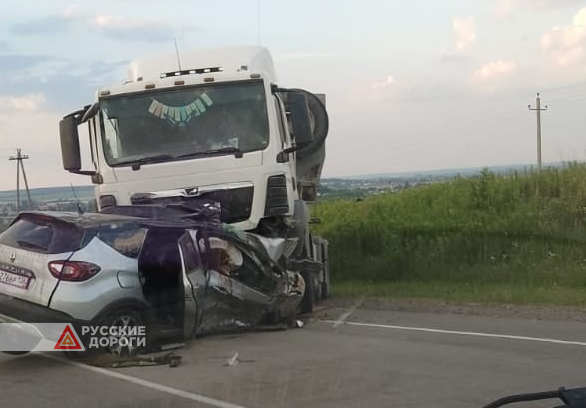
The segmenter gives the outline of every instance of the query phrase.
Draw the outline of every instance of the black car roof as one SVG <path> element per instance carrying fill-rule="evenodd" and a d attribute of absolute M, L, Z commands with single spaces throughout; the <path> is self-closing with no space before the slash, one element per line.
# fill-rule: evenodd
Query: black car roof
<path fill-rule="evenodd" d="M 21 212 L 15 219 L 30 217 L 37 217 L 48 218 L 67 223 L 83 229 L 100 227 L 106 225 L 111 225 L 123 223 L 134 224 L 138 225 L 142 220 L 141 218 L 114 214 L 92 213 L 83 213 L 60 211 L 29 211 L 25 212 Z"/>
<path fill-rule="evenodd" d="M 214 221 L 193 220 L 188 218 L 181 218 L 178 212 L 173 212 L 152 214 L 152 217 L 148 217 L 143 212 L 142 216 L 135 216 L 113 212 L 87 213 L 83 213 L 60 211 L 27 211 L 19 214 L 13 222 L 20 218 L 31 216 L 49 218 L 70 224 L 82 229 L 92 229 L 114 225 L 120 227 L 124 224 L 129 227 L 164 228 L 193 228 L 200 229 L 202 228 L 219 231 L 224 231 L 223 223 Z"/>

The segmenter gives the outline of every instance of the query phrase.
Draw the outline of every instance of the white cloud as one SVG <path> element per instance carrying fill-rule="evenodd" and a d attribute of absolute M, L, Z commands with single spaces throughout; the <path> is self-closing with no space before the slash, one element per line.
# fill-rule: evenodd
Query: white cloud
<path fill-rule="evenodd" d="M 518 69 L 518 64 L 513 61 L 509 61 L 497 60 L 483 65 L 480 69 L 473 73 L 471 80 L 473 84 L 483 84 L 492 83 L 495 81 L 503 79 L 513 74 Z"/>
<path fill-rule="evenodd" d="M 556 26 L 552 28 L 543 35 L 541 41 L 542 49 L 549 54 L 556 63 L 561 66 L 567 66 L 581 61 L 586 54 L 586 6 L 576 13 L 572 22 L 566 26 Z"/>
<path fill-rule="evenodd" d="M 394 84 L 395 81 L 393 77 L 389 75 L 385 80 L 381 82 L 377 82 L 371 85 L 371 88 L 373 91 L 385 89 L 389 87 Z"/>
<path fill-rule="evenodd" d="M 354 87 L 350 92 L 349 99 L 351 103 L 358 103 L 360 104 L 364 101 L 378 103 L 390 99 L 394 93 L 393 91 L 395 87 L 395 80 L 392 75 L 388 75 L 384 80 L 372 83 L 369 85 L 363 85 Z"/>
<path fill-rule="evenodd" d="M 86 14 L 82 7 L 76 4 L 74 4 L 65 8 L 62 13 L 63 16 L 69 18 L 80 18 L 81 16 L 85 16 Z"/>
<path fill-rule="evenodd" d="M 12 110 L 27 111 L 35 110 L 39 108 L 45 100 L 44 95 L 40 93 L 33 93 L 35 94 L 30 94 L 19 96 L 8 95 L 4 96 L 0 96 L 0 108 Z"/>
<path fill-rule="evenodd" d="M 149 26 L 152 22 L 137 20 L 132 20 L 121 16 L 115 15 L 108 15 L 103 14 L 95 16 L 92 20 L 92 24 L 97 27 L 108 30 L 114 30 L 138 28 L 144 28 L 145 26 Z M 156 24 L 160 26 L 160 23 Z"/>
<path fill-rule="evenodd" d="M 105 34 L 113 37 L 133 40 L 162 41 L 174 38 L 175 33 L 171 25 L 167 22 L 163 21 L 145 20 L 133 19 L 118 15 L 112 15 L 102 14 L 96 16 L 91 20 L 90 24 L 100 30 Z"/>
<path fill-rule="evenodd" d="M 465 58 L 470 49 L 475 42 L 477 37 L 474 17 L 470 16 L 455 16 L 452 21 L 452 27 L 455 38 L 455 43 L 452 50 L 445 48 L 440 49 L 441 59 L 445 61 L 460 61 Z"/>
<path fill-rule="evenodd" d="M 453 29 L 456 36 L 456 52 L 461 53 L 467 51 L 470 47 L 476 40 L 476 29 L 475 22 L 473 17 L 454 17 L 453 22 Z"/>
<path fill-rule="evenodd" d="M 500 19 L 507 19 L 511 17 L 513 13 L 515 0 L 497 0 L 495 7 L 493 11 L 494 16 Z"/>
<path fill-rule="evenodd" d="M 101 14 L 93 14 L 86 11 L 81 6 L 73 5 L 63 10 L 60 14 L 47 16 L 40 19 L 26 21 L 14 24 L 9 28 L 12 33 L 19 35 L 43 35 L 63 32 L 83 25 L 91 27 L 105 35 L 120 40 L 143 41 L 149 42 L 158 41 L 167 41 L 186 31 L 191 31 L 195 29 L 193 25 L 178 26 L 169 21 L 131 18 L 119 15 Z"/>

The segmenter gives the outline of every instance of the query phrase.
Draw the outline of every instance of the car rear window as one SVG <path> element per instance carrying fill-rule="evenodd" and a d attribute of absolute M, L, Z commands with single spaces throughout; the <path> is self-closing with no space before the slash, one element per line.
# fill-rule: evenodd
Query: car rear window
<path fill-rule="evenodd" d="M 54 254 L 75 251 L 80 247 L 83 236 L 83 231 L 75 226 L 51 217 L 31 215 L 25 215 L 14 221 L 10 227 L 0 235 L 0 243 L 9 246 L 29 250 L 33 252 L 47 253 Z"/>
<path fill-rule="evenodd" d="M 136 258 L 139 254 L 141 249 L 146 235 L 147 230 L 143 228 L 132 228 L 128 229 L 119 228 L 115 229 L 103 230 L 98 233 L 98 238 L 126 257 Z"/>

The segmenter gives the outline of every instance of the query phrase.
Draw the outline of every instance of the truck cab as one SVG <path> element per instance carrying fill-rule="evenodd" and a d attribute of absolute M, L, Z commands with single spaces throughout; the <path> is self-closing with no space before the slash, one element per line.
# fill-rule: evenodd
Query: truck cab
<path fill-rule="evenodd" d="M 293 252 L 297 258 L 308 256 L 312 244 L 308 230 L 309 216 L 308 203 L 315 201 L 325 155 L 324 141 L 329 127 L 324 98 L 299 89 L 279 88 L 270 52 L 263 47 L 241 47 L 228 49 L 200 50 L 137 60 L 130 64 L 126 81 L 122 84 L 102 87 L 97 91 L 95 103 L 64 117 L 60 124 L 61 144 L 64 169 L 70 172 L 89 175 L 96 187 L 96 198 L 99 210 L 114 206 L 145 204 L 189 204 L 207 200 L 220 204 L 222 221 L 242 230 L 255 232 L 267 237 L 288 239 L 296 248 Z M 92 165 L 82 170 L 78 126 L 88 125 Z"/>

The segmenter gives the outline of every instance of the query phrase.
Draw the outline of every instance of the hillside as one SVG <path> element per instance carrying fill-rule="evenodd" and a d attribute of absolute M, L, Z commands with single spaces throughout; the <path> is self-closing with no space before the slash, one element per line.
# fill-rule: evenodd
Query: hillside
<path fill-rule="evenodd" d="M 329 238 L 332 273 L 339 293 L 369 293 L 374 295 L 424 297 L 471 301 L 586 305 L 586 164 L 571 164 L 563 167 L 546 169 L 540 174 L 532 172 L 514 172 L 500 176 L 486 170 L 473 178 L 457 177 L 450 181 L 422 186 L 400 192 L 368 197 L 361 201 L 341 200 L 320 203 L 313 213 L 322 220 L 313 230 Z"/>
<path fill-rule="evenodd" d="M 73 194 L 71 186 L 62 186 L 58 187 L 36 188 L 30 189 L 31 197 L 33 201 L 44 202 L 67 199 L 73 200 Z M 94 198 L 94 186 L 74 186 L 75 193 L 80 200 L 86 200 Z M 8 202 L 12 202 L 16 200 L 16 190 L 8 190 L 6 191 L 0 191 L 0 203 Z M 26 191 L 22 187 L 20 193 L 21 199 L 26 199 Z"/>

